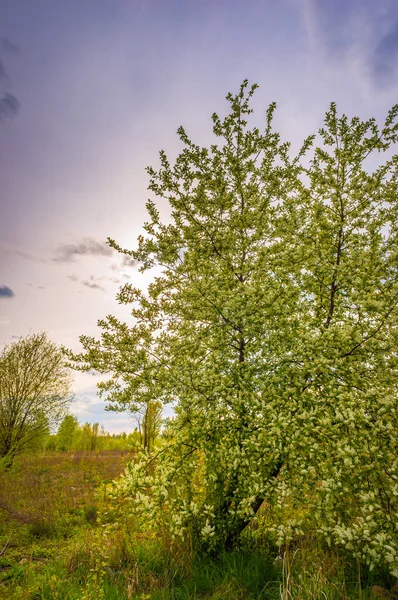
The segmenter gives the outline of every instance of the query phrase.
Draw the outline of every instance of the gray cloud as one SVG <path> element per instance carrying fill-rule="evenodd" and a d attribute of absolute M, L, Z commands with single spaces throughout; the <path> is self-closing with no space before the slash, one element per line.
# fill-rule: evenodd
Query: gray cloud
<path fill-rule="evenodd" d="M 0 59 L 0 81 L 6 79 L 8 79 L 7 73 L 4 65 L 2 61 Z"/>
<path fill-rule="evenodd" d="M 97 277 L 97 278 L 91 275 L 89 279 L 84 279 L 86 280 L 79 278 L 77 275 L 73 274 L 67 277 L 69 279 L 74 282 L 78 282 L 82 284 L 82 285 L 91 289 L 95 289 L 103 291 L 107 291 L 103 288 L 104 287 L 97 282 L 99 281 L 103 281 L 108 279 L 105 277 Z"/>
<path fill-rule="evenodd" d="M 122 261 L 122 266 L 127 267 L 136 267 L 137 263 L 137 261 L 131 257 L 127 255 L 124 255 Z"/>
<path fill-rule="evenodd" d="M 68 276 L 68 280 L 69 279 L 74 282 L 80 282 L 87 287 L 95 289 L 105 289 L 97 282 L 110 282 L 120 284 L 122 281 L 115 277 L 99 276 L 95 278 L 92 274 L 89 279 L 84 280 L 80 278 L 75 274 L 73 274 Z"/>
<path fill-rule="evenodd" d="M 93 278 L 89 279 L 91 280 L 83 280 L 82 283 L 85 286 L 91 289 L 97 289 L 102 291 L 106 291 L 105 290 L 102 286 L 98 284 L 94 281 L 92 280 Z"/>
<path fill-rule="evenodd" d="M 14 95 L 9 93 L 5 93 L 1 99 L 0 97 L 0 121 L 5 118 L 11 117 L 15 116 L 18 112 L 20 108 L 20 103 Z M 18 48 L 7 39 L 2 39 L 0 42 L 0 49 L 10 54 L 18 54 L 19 52 Z M 9 78 L 6 69 L 2 60 L 0 58 L 0 81 L 6 80 L 9 84 Z"/>
<path fill-rule="evenodd" d="M 4 286 L 0 286 L 0 298 L 11 298 L 15 296 L 15 294 L 13 290 L 9 287 L 5 285 Z"/>
<path fill-rule="evenodd" d="M 373 61 L 373 75 L 377 83 L 384 84 L 388 84 L 396 70 L 396 64 L 398 56 L 398 21 L 396 21 L 386 35 L 381 38 L 375 50 Z"/>
<path fill-rule="evenodd" d="M 18 46 L 13 43 L 8 39 L 4 38 L 0 40 L 0 46 L 3 51 L 7 53 L 12 55 L 16 55 L 20 54 L 20 50 L 19 50 Z"/>
<path fill-rule="evenodd" d="M 396 65 L 398 54 L 398 6 L 395 1 L 387 0 L 382 4 L 371 0 L 336 0 L 332 2 L 328 0 L 299 0 L 307 34 L 315 51 L 323 53 L 328 60 L 335 63 L 341 61 L 349 60 L 353 57 L 363 65 L 373 84 L 395 84 Z"/>
<path fill-rule="evenodd" d="M 5 118 L 15 116 L 18 112 L 20 108 L 20 104 L 17 98 L 11 94 L 7 93 L 0 99 L 0 121 Z"/>
<path fill-rule="evenodd" d="M 27 260 L 38 263 L 44 263 L 48 262 L 47 260 L 39 258 L 37 258 L 31 254 L 20 250 L 5 247 L 1 248 L 0 246 L 0 255 L 9 256 L 9 255 L 18 257 Z"/>
<path fill-rule="evenodd" d="M 35 262 L 40 262 L 44 263 L 47 262 L 46 260 L 42 259 L 38 259 L 31 254 L 18 250 L 13 250 L 14 254 L 24 259 L 29 260 Z"/>
<path fill-rule="evenodd" d="M 92 238 L 85 238 L 83 241 L 77 244 L 67 244 L 58 247 L 56 256 L 53 260 L 60 263 L 69 263 L 74 261 L 77 256 L 112 256 L 113 250 L 104 242 L 100 242 Z"/>
<path fill-rule="evenodd" d="M 96 277 L 92 276 L 91 275 L 90 280 L 95 281 L 105 281 L 115 283 L 121 283 L 121 281 L 117 278 L 116 277 L 100 276 Z"/>

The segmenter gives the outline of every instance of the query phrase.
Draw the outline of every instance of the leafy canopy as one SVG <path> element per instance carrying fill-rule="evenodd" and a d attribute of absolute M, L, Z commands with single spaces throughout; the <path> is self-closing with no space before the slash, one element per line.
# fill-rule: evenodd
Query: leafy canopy
<path fill-rule="evenodd" d="M 184 147 L 173 165 L 161 150 L 159 170 L 148 168 L 152 195 L 168 200 L 172 214 L 168 222 L 162 222 L 154 200 L 146 202 L 149 218 L 134 250 L 124 250 L 111 240 L 112 246 L 140 262 L 142 271 L 161 268 L 146 292 L 127 284 L 120 292 L 119 301 L 131 303 L 134 325 L 130 327 L 111 317 L 102 322 L 102 341 L 82 337 L 85 352 L 76 358 L 82 367 L 106 359 L 125 375 L 122 381 L 111 380 L 108 389 L 136 403 L 153 399 L 174 405 L 175 415 L 166 428 L 164 448 L 156 455 L 144 456 L 127 470 L 119 490 L 132 498 L 132 507 L 155 526 L 165 522 L 174 537 L 191 532 L 199 544 L 231 547 L 266 499 L 270 505 L 305 506 L 319 532 L 371 563 L 384 560 L 397 573 L 398 488 L 397 483 L 397 318 L 398 314 L 397 177 L 398 157 L 392 151 L 397 141 L 397 105 L 390 110 L 382 127 L 374 121 L 338 115 L 335 103 L 331 104 L 319 133 L 306 139 L 296 156 L 272 126 L 275 104 L 267 107 L 264 130 L 249 126 L 251 98 L 257 86 L 249 88 L 246 80 L 237 95 L 228 94 L 230 113 L 224 118 L 212 115 L 215 143 L 208 149 L 194 144 L 181 126 L 178 133 Z M 280 540 L 301 529 L 301 519 L 284 525 L 274 522 Z"/>
<path fill-rule="evenodd" d="M 0 355 L 0 457 L 5 459 L 5 463 L 11 464 L 15 454 L 38 443 L 51 427 L 60 421 L 72 397 L 70 391 L 71 382 L 70 371 L 66 366 L 62 351 L 56 344 L 49 340 L 45 332 L 20 338 L 18 342 L 5 346 Z"/>

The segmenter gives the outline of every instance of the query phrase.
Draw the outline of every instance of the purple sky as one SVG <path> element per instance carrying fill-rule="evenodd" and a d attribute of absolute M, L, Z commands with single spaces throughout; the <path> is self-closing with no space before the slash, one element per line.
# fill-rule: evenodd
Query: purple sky
<path fill-rule="evenodd" d="M 148 164 L 157 165 L 158 151 L 163 147 L 172 157 L 180 149 L 175 131 L 181 123 L 196 142 L 207 144 L 211 137 L 211 113 L 226 110 L 225 94 L 236 91 L 244 78 L 261 85 L 254 102 L 260 117 L 270 101 L 278 101 L 277 124 L 283 135 L 296 143 L 318 128 L 330 101 L 337 101 L 340 112 L 381 118 L 398 99 L 398 4 L 391 0 L 55 0 L 0 0 L 0 344 L 11 342 L 28 333 L 46 330 L 55 341 L 78 350 L 79 334 L 97 334 L 96 320 L 109 314 L 128 317 L 128 309 L 119 307 L 114 297 L 121 282 L 145 283 L 145 278 L 104 246 L 108 235 L 124 246 L 132 247 L 144 221 Z M 94 378 L 78 374 L 75 381 L 76 401 L 73 409 L 81 421 L 100 421 L 110 432 L 132 428 L 126 416 L 104 412 L 104 403 L 96 397 Z"/>

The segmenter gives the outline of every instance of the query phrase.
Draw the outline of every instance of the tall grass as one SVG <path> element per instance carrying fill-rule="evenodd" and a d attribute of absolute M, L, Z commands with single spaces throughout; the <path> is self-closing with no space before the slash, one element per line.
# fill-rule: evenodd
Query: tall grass
<path fill-rule="evenodd" d="M 9 600 L 117 600 L 318 600 L 364 600 L 374 597 L 389 599 L 398 598 L 394 583 L 385 573 L 370 574 L 366 568 L 337 549 L 329 549 L 309 528 L 300 539 L 283 548 L 278 547 L 267 529 L 266 516 L 258 522 L 257 529 L 243 537 L 241 549 L 213 557 L 195 554 L 190 543 L 172 543 L 167 534 L 150 535 L 144 532 L 124 508 L 109 500 L 107 491 L 111 486 L 111 480 L 120 474 L 129 456 L 118 452 L 84 453 L 35 455 L 19 457 L 11 471 L 0 474 L 0 597 Z"/>
<path fill-rule="evenodd" d="M 11 518 L 23 523 L 33 523 L 37 520 L 53 520 L 72 510 L 94 503 L 96 499 L 96 490 L 102 482 L 109 482 L 119 475 L 131 454 L 119 451 L 94 452 L 93 453 L 81 451 L 72 453 L 55 453 L 24 455 L 17 458 L 13 467 L 10 471 L 0 471 L 0 524 L 4 518 Z"/>

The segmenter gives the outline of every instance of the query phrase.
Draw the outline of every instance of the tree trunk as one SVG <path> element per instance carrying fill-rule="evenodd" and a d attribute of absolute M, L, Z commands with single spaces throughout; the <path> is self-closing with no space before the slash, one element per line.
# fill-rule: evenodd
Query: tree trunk
<path fill-rule="evenodd" d="M 239 545 L 239 539 L 242 533 L 245 529 L 252 521 L 254 517 L 259 510 L 265 499 L 266 498 L 258 496 L 252 504 L 252 508 L 254 512 L 253 516 L 246 518 L 241 518 L 236 520 L 233 527 L 228 533 L 224 545 L 224 549 L 228 552 L 230 552 Z M 278 477 L 279 474 L 282 468 L 282 463 L 278 463 L 268 477 L 271 479 Z M 225 512 L 228 507 L 224 506 L 223 509 Z"/>
<path fill-rule="evenodd" d="M 17 452 L 10 450 L 3 452 L 0 458 L 0 469 L 5 470 L 9 470 L 12 466 Z"/>

